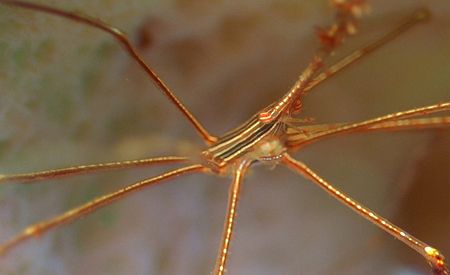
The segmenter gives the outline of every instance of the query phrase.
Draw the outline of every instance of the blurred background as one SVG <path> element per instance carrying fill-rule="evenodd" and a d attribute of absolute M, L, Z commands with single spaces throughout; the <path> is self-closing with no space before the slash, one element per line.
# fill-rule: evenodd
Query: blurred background
<path fill-rule="evenodd" d="M 70 21 L 38 13 L 0 6 L 0 173 L 16 173 L 76 165 L 166 155 L 194 155 L 204 144 L 182 117 L 111 37 L 96 30 Z M 136 0 L 56 1 L 38 2 L 91 15 L 124 30 L 146 59 L 211 133 L 222 135 L 286 92 L 306 65 L 318 45 L 314 28 L 331 23 L 333 11 L 327 1 L 212 1 L 152 1 Z M 230 179 L 199 175 L 174 180 L 133 195 L 80 220 L 25 243 L 0 260 L 0 271 L 6 274 L 209 274 L 214 265 L 221 235 Z M 249 174 L 244 184 L 235 236 L 228 267 L 228 274 L 428 274 L 428 265 L 418 254 L 350 211 L 309 182 L 282 167 L 272 169 L 257 165 Z M 450 173 L 450 134 L 448 130 L 375 133 L 339 137 L 321 142 L 295 154 L 322 176 L 358 200 L 420 239 L 450 255 Z M 419 7 L 426 5 L 433 13 L 432 20 L 415 28 L 324 84 L 305 97 L 303 117 L 312 117 L 319 123 L 358 121 L 398 111 L 450 100 L 450 5 L 449 1 L 372 1 L 372 13 L 361 22 L 359 35 L 347 41 L 330 61 L 336 60 L 388 31 Z M 26 186 L 12 185 L 0 186 L 0 242 L 4 242 L 28 225 L 54 216 L 95 197 L 168 169 L 162 168 L 105 173 Z"/>

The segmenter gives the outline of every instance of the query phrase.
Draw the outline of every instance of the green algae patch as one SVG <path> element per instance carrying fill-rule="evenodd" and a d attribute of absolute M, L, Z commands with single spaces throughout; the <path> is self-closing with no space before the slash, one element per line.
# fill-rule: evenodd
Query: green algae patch
<path fill-rule="evenodd" d="M 14 50 L 13 55 L 13 59 L 17 68 L 17 69 L 21 69 L 25 68 L 28 63 L 29 65 L 29 60 L 32 56 L 32 48 L 30 42 L 26 41 L 28 42 L 25 42 Z"/>
<path fill-rule="evenodd" d="M 42 63 L 50 62 L 51 58 L 55 51 L 55 44 L 53 40 L 49 38 L 48 38 L 46 39 L 45 39 L 41 42 L 39 44 L 34 51 L 34 57 L 36 58 L 37 62 Z"/>

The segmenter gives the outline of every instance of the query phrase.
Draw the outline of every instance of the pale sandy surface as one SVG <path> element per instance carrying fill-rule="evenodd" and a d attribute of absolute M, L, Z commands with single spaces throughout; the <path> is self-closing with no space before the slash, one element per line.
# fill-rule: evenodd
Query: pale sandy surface
<path fill-rule="evenodd" d="M 44 15 L 0 7 L 0 172 L 19 172 L 105 161 L 194 152 L 203 146 L 196 135 L 110 37 L 90 28 Z M 147 59 L 212 133 L 221 135 L 285 92 L 308 61 L 315 46 L 314 27 L 330 20 L 331 13 L 325 0 L 303 3 L 292 1 L 242 1 L 227 5 L 225 1 L 163 1 L 112 1 L 42 1 L 98 17 L 126 31 L 135 41 L 139 29 L 145 24 L 152 35 L 152 43 L 142 49 Z M 209 274 L 215 260 L 225 209 L 228 179 L 205 176 L 190 176 L 137 194 L 82 220 L 54 231 L 38 240 L 25 243 L 0 261 L 0 274 Z M 421 258 L 386 234 L 381 234 L 382 245 L 359 248 L 379 233 L 377 229 L 328 197 L 316 187 L 281 167 L 274 170 L 256 167 L 245 183 L 229 267 L 229 274 L 423 274 L 427 267 Z M 297 155 L 326 178 L 359 200 L 450 255 L 449 194 L 449 134 L 429 133 L 376 134 L 335 139 L 301 152 Z M 315 117 L 318 122 L 339 122 L 365 119 L 392 112 L 450 100 L 450 5 L 448 1 L 403 1 L 376 1 L 371 16 L 364 21 L 360 37 L 350 40 L 338 55 L 347 53 L 387 30 L 417 7 L 427 4 L 435 14 L 431 22 L 417 28 L 316 90 L 305 101 L 305 117 Z M 29 224 L 52 216 L 89 199 L 159 171 L 159 169 L 84 177 L 29 186 L 0 186 L 0 242 Z M 349 267 L 339 269 L 351 255 L 355 257 Z"/>

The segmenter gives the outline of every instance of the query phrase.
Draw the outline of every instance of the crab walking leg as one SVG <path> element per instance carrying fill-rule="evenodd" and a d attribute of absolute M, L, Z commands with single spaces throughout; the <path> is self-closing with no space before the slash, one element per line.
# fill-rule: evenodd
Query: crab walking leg
<path fill-rule="evenodd" d="M 289 147 L 296 147 L 308 145 L 312 143 L 316 142 L 322 139 L 344 133 L 363 131 L 372 127 L 376 127 L 378 125 L 392 121 L 398 121 L 399 119 L 423 115 L 450 110 L 450 102 L 446 102 L 427 106 L 394 113 L 372 119 L 357 123 L 347 124 L 337 128 L 321 132 L 311 135 L 307 137 L 290 136 L 288 139 L 288 143 Z"/>
<path fill-rule="evenodd" d="M 393 131 L 414 130 L 418 130 L 428 128 L 442 128 L 450 126 L 450 116 L 446 116 L 442 117 L 432 117 L 426 118 L 408 119 L 392 121 L 376 124 L 366 129 L 362 129 L 358 132 L 364 132 L 369 131 L 367 132 L 378 131 Z"/>
<path fill-rule="evenodd" d="M 148 167 L 154 165 L 186 162 L 188 159 L 185 157 L 168 156 L 166 157 L 162 157 L 116 162 L 104 163 L 87 165 L 83 165 L 57 169 L 28 173 L 5 175 L 0 174 L 0 184 L 7 183 L 34 183 L 38 181 L 47 180 L 58 178 L 67 177 L 98 172 L 119 169 L 126 169 L 142 167 Z"/>
<path fill-rule="evenodd" d="M 396 131 L 400 131 L 430 129 L 440 129 L 450 127 L 450 116 L 444 116 L 442 117 L 433 117 L 409 119 L 404 119 L 384 122 L 370 126 L 370 127 L 361 129 L 353 132 L 339 132 L 343 134 L 362 133 L 370 132 L 387 131 L 391 132 Z M 290 136 L 290 139 L 295 140 L 297 135 L 297 140 L 306 135 L 314 136 L 319 133 L 335 129 L 337 129 L 349 124 L 350 123 L 343 123 L 323 124 L 307 126 L 301 125 L 303 126 L 298 127 L 294 124 L 290 123 L 286 133 Z"/>
<path fill-rule="evenodd" d="M 191 124 L 206 143 L 212 143 L 218 139 L 208 133 L 208 132 L 194 116 L 181 102 L 163 81 L 157 74 L 143 59 L 132 45 L 127 37 L 125 33 L 116 28 L 105 23 L 100 20 L 76 13 L 70 12 L 44 5 L 17 0 L 0 0 L 0 4 L 2 4 L 40 12 L 54 15 L 96 28 L 113 36 L 123 47 L 126 51 L 140 66 L 144 70 L 154 83 L 177 109 L 182 112 L 182 113 Z"/>
<path fill-rule="evenodd" d="M 98 197 L 78 207 L 72 209 L 60 215 L 46 221 L 34 224 L 26 228 L 19 234 L 0 246 L 0 255 L 3 255 L 21 243 L 33 237 L 37 237 L 49 231 L 49 230 L 70 222 L 87 215 L 100 208 L 108 205 L 119 199 L 124 197 L 129 194 L 140 190 L 151 185 L 185 174 L 197 172 L 204 172 L 206 168 L 201 165 L 192 165 L 186 167 L 170 171 L 152 178 L 140 181 L 111 193 Z"/>
<path fill-rule="evenodd" d="M 378 46 L 377 43 L 371 44 L 364 48 L 368 52 L 361 50 L 355 52 L 337 63 L 321 74 L 317 74 L 322 67 L 324 59 L 333 53 L 336 49 L 348 36 L 353 35 L 356 31 L 355 23 L 360 16 L 365 3 L 359 2 L 350 3 L 345 7 L 338 2 L 334 2 L 335 8 L 337 9 L 336 20 L 332 25 L 322 30 L 329 40 L 329 39 L 338 43 L 323 43 L 323 47 L 318 50 L 306 68 L 299 76 L 297 80 L 288 92 L 276 102 L 259 113 L 259 120 L 263 123 L 270 123 L 279 117 L 281 113 L 285 112 L 296 113 L 300 111 L 302 97 L 308 89 L 311 90 L 312 88 L 356 61 L 365 55 L 379 47 L 392 38 L 381 39 Z M 417 21 L 419 16 L 416 18 L 409 25 L 413 25 Z M 397 36 L 400 32 L 393 34 L 393 37 Z M 407 29 L 410 27 L 404 27 Z M 359 12 L 354 11 L 359 10 Z"/>
<path fill-rule="evenodd" d="M 415 26 L 419 23 L 426 21 L 430 18 L 430 12 L 426 9 L 423 8 L 416 11 L 402 22 L 394 29 L 378 39 L 355 51 L 343 58 L 339 61 L 328 68 L 328 69 L 321 73 L 308 83 L 303 92 L 307 93 L 321 83 L 335 75 L 339 72 L 348 67 L 369 54 L 380 48 L 410 29 Z"/>
<path fill-rule="evenodd" d="M 425 21 L 430 17 L 429 11 L 425 9 L 419 9 L 394 29 L 378 39 L 353 52 L 336 63 L 323 72 L 316 76 L 313 75 L 322 67 L 323 56 L 317 55 L 299 77 L 297 81 L 287 94 L 280 99 L 275 105 L 260 113 L 260 120 L 265 123 L 271 122 L 295 100 L 298 100 L 302 94 L 305 94 L 321 83 L 335 75 L 339 72 L 348 67 L 367 55 L 379 48 L 408 30 L 418 23 Z"/>
<path fill-rule="evenodd" d="M 376 129 L 377 125 L 382 125 L 388 123 L 392 121 L 398 121 L 399 119 L 417 116 L 446 111 L 450 110 L 450 102 L 441 103 L 398 112 L 394 113 L 361 122 L 345 125 L 341 127 L 320 133 L 310 138 L 314 140 L 335 135 L 337 133 L 351 132 L 355 131 L 359 131 L 373 127 Z"/>
<path fill-rule="evenodd" d="M 234 172 L 233 179 L 232 183 L 230 187 L 228 204 L 226 214 L 226 218 L 225 222 L 224 229 L 222 236 L 221 246 L 219 251 L 215 270 L 213 274 L 219 275 L 223 275 L 225 272 L 225 268 L 227 260 L 228 260 L 230 243 L 232 238 L 233 230 L 234 225 L 236 216 L 239 197 L 240 196 L 241 184 L 247 170 L 251 163 L 251 160 L 244 160 L 239 163 L 238 168 Z"/>
<path fill-rule="evenodd" d="M 430 246 L 409 234 L 403 230 L 359 203 L 348 196 L 339 190 L 322 178 L 303 163 L 294 159 L 290 155 L 285 154 L 282 160 L 284 164 L 306 178 L 310 179 L 329 194 L 343 203 L 360 215 L 379 227 L 386 232 L 390 234 L 421 254 L 428 262 L 431 265 L 433 274 L 438 275 L 448 275 L 448 270 L 445 264 L 445 258 L 438 250 Z"/>

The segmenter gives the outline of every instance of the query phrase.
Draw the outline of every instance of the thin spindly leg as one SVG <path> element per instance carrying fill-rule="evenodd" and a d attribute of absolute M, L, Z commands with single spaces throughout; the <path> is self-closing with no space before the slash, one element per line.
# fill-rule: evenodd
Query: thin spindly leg
<path fill-rule="evenodd" d="M 411 119 L 403 119 L 384 122 L 367 127 L 354 132 L 343 132 L 343 134 L 372 132 L 383 131 L 402 131 L 411 130 L 434 129 L 440 129 L 450 127 L 450 116 L 445 116 L 443 117 L 431 117 Z M 313 136 L 326 131 L 335 130 L 351 123 L 343 123 L 323 124 L 307 126 L 303 125 L 297 126 L 289 120 L 289 126 L 287 130 L 287 134 L 290 135 L 292 140 L 296 139 L 295 136 L 299 139 L 303 136 Z"/>
<path fill-rule="evenodd" d="M 339 190 L 322 178 L 303 163 L 296 160 L 287 154 L 286 153 L 282 161 L 287 166 L 303 176 L 311 180 L 328 193 L 335 198 L 346 205 L 360 215 L 379 227 L 386 232 L 390 234 L 421 254 L 431 266 L 433 274 L 438 275 L 448 275 L 448 270 L 445 264 L 445 257 L 436 249 L 421 241 L 372 211 L 351 198 L 347 195 Z"/>
<path fill-rule="evenodd" d="M 425 9 L 420 9 L 415 11 L 411 16 L 407 18 L 402 22 L 394 29 L 388 33 L 378 39 L 355 51 L 350 54 L 331 66 L 326 70 L 313 79 L 307 86 L 304 90 L 304 94 L 308 92 L 327 79 L 328 79 L 335 75 L 339 72 L 353 64 L 362 58 L 373 52 L 402 34 L 410 29 L 419 23 L 427 20 L 430 16 L 430 12 Z"/>
<path fill-rule="evenodd" d="M 321 66 L 324 56 L 330 53 L 326 52 L 321 54 L 317 54 L 306 69 L 302 73 L 297 81 L 287 94 L 282 97 L 275 105 L 260 113 L 260 121 L 264 123 L 268 123 L 272 121 L 291 104 L 293 100 L 298 100 L 300 96 L 308 92 L 321 83 L 335 75 L 339 72 L 353 64 L 365 56 L 366 56 L 413 27 L 417 24 L 426 20 L 430 17 L 429 11 L 425 9 L 419 9 L 398 25 L 395 29 L 376 40 L 353 52 L 328 68 L 323 72 L 316 76 L 314 76 Z M 298 109 L 300 109 L 300 105 L 293 109 Z"/>
<path fill-rule="evenodd" d="M 360 132 L 370 131 L 368 132 L 377 131 L 394 131 L 413 130 L 433 128 L 444 128 L 450 126 L 450 115 L 445 117 L 435 117 L 411 119 L 400 120 L 390 121 L 382 123 L 376 124 L 365 129 L 361 129 Z"/>
<path fill-rule="evenodd" d="M 351 132 L 365 131 L 365 129 L 370 129 L 370 127 L 375 127 L 376 130 L 376 125 L 383 125 L 383 123 L 386 123 L 412 117 L 450 110 L 450 102 L 444 102 L 446 103 L 441 103 L 418 108 L 408 110 L 394 113 L 357 123 L 347 124 L 337 128 L 324 131 L 314 134 L 307 136 L 292 135 L 288 137 L 288 147 L 298 147 L 308 145 L 312 143 L 316 142 L 322 139 L 334 136 L 338 134 L 350 133 Z M 448 123 L 444 123 L 445 125 Z M 387 126 L 384 127 L 388 128 Z M 445 121 L 447 120 L 443 119 Z"/>
<path fill-rule="evenodd" d="M 331 71 L 325 72 L 320 78 L 318 74 L 323 64 L 324 59 L 334 52 L 336 49 L 347 37 L 356 33 L 356 23 L 366 7 L 365 1 L 352 2 L 347 5 L 343 5 L 338 1 L 333 2 L 333 5 L 336 10 L 335 21 L 329 26 L 321 30 L 319 37 L 323 45 L 316 52 L 306 68 L 299 76 L 297 80 L 288 92 L 276 102 L 259 113 L 259 121 L 263 123 L 269 123 L 279 117 L 285 110 L 289 108 L 289 112 L 294 113 L 299 112 L 301 108 L 301 99 L 308 87 L 312 88 L 311 83 L 318 77 L 315 85 L 326 79 L 328 74 L 333 75 L 348 65 L 353 62 L 341 62 L 340 67 L 336 65 Z M 355 56 L 355 61 L 360 58 Z"/>
<path fill-rule="evenodd" d="M 220 249 L 218 255 L 216 266 L 214 274 L 221 275 L 225 274 L 225 268 L 227 260 L 228 260 L 230 243 L 232 238 L 234 224 L 237 211 L 238 202 L 240 194 L 241 186 L 246 171 L 250 165 L 252 161 L 245 160 L 240 163 L 238 167 L 234 172 L 233 179 L 232 183 L 230 187 L 228 204 L 227 208 L 226 217 L 222 239 Z"/>
<path fill-rule="evenodd" d="M 38 181 L 47 180 L 58 178 L 67 177 L 98 172 L 119 169 L 126 169 L 142 167 L 148 167 L 154 165 L 161 164 L 180 163 L 188 161 L 187 157 L 166 156 L 168 157 L 161 157 L 127 161 L 104 163 L 97 164 L 76 166 L 64 168 L 28 173 L 5 175 L 0 174 L 0 184 L 7 183 L 34 183 Z"/>
<path fill-rule="evenodd" d="M 98 197 L 76 208 L 74 208 L 60 215 L 46 221 L 34 224 L 26 228 L 19 234 L 0 246 L 0 255 L 4 254 L 24 241 L 33 237 L 37 237 L 49 231 L 50 229 L 55 228 L 87 215 L 92 212 L 113 202 L 124 197 L 129 194 L 140 190 L 151 185 L 182 175 L 197 172 L 204 172 L 205 168 L 201 165 L 193 165 L 170 171 L 152 178 L 140 181 L 111 193 Z"/>
<path fill-rule="evenodd" d="M 0 0 L 0 4 L 8 5 L 21 8 L 54 15 L 96 28 L 113 36 L 123 47 L 127 52 L 140 66 L 148 75 L 156 85 L 174 105 L 188 120 L 193 126 L 206 143 L 212 143 L 218 139 L 208 133 L 208 132 L 194 116 L 181 102 L 163 81 L 150 66 L 146 64 L 146 63 L 131 44 L 125 33 L 116 28 L 105 23 L 100 20 L 76 13 L 67 11 L 44 5 L 16 0 Z"/>

